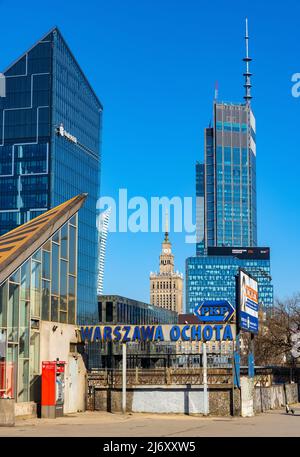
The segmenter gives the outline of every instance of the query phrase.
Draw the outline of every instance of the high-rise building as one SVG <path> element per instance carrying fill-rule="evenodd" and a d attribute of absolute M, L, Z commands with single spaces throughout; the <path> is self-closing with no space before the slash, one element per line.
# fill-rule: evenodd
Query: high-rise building
<path fill-rule="evenodd" d="M 244 103 L 229 103 L 219 102 L 216 95 L 213 105 L 213 122 L 205 131 L 204 154 L 204 163 L 196 163 L 196 257 L 188 258 L 186 262 L 186 309 L 193 313 L 194 305 L 207 299 L 226 299 L 236 305 L 235 285 L 238 268 L 243 267 L 258 280 L 259 288 L 260 302 L 265 308 L 273 305 L 273 290 L 270 273 L 270 248 L 257 248 L 257 216 L 256 193 L 256 122 L 251 106 L 251 75 L 249 65 L 252 60 L 249 56 L 248 41 L 248 25 L 246 22 L 246 57 L 242 60 L 246 63 Z M 240 259 L 238 253 L 243 251 L 255 253 Z M 268 254 L 262 259 L 258 253 L 267 250 Z"/>
<path fill-rule="evenodd" d="M 177 271 L 174 271 L 174 256 L 172 252 L 172 245 L 170 241 L 168 232 L 166 227 L 165 237 L 162 243 L 162 250 L 160 256 L 159 272 L 154 273 L 150 273 L 150 301 L 151 305 L 158 306 L 173 311 L 175 311 L 180 314 L 183 312 L 183 275 Z"/>
<path fill-rule="evenodd" d="M 235 308 L 237 301 L 237 283 L 236 279 L 240 268 L 246 271 L 258 281 L 258 289 L 259 303 L 262 309 L 266 310 L 271 308 L 273 304 L 273 286 L 271 282 L 270 259 L 270 248 L 242 248 L 214 247 L 207 249 L 207 254 L 202 256 L 191 257 L 186 260 L 186 294 L 187 300 L 186 309 L 192 313 L 196 305 L 206 300 L 216 301 L 221 300 L 228 300 Z"/>
<path fill-rule="evenodd" d="M 196 164 L 196 195 L 204 198 L 204 217 L 197 217 L 197 233 L 204 233 L 204 244 L 206 248 L 210 246 L 248 246 L 253 247 L 257 246 L 257 219 L 256 196 L 256 123 L 250 102 L 252 98 L 251 93 L 251 76 L 249 64 L 252 60 L 249 56 L 248 43 L 248 25 L 246 22 L 246 57 L 242 60 L 246 61 L 245 83 L 245 103 L 229 103 L 219 102 L 216 97 L 213 104 L 213 120 L 212 125 L 205 129 L 204 164 Z"/>
<path fill-rule="evenodd" d="M 111 215 L 111 209 L 110 207 L 98 215 L 97 219 L 98 239 L 98 270 L 97 291 L 97 295 L 102 295 L 103 293 L 104 269 L 106 249 L 107 234 L 108 232 L 110 213 Z"/>
<path fill-rule="evenodd" d="M 249 104 L 231 104 L 214 102 L 214 112 L 213 127 L 205 129 L 205 170 L 204 174 L 205 202 L 205 215 L 204 222 L 205 242 L 206 246 L 257 246 L 256 201 L 256 166 L 255 119 Z"/>
<path fill-rule="evenodd" d="M 102 105 L 70 50 L 59 30 L 55 27 L 3 71 L 0 96 L 0 235 L 7 232 L 80 193 L 84 192 L 88 194 L 87 202 L 79 216 L 78 261 L 78 298 L 77 315 L 79 323 L 97 320 L 97 250 L 96 203 L 99 196 L 100 166 L 100 141 Z"/>
<path fill-rule="evenodd" d="M 203 163 L 197 162 L 196 165 L 196 254 L 200 255 L 204 254 L 205 242 L 204 236 L 205 216 L 205 168 Z"/>

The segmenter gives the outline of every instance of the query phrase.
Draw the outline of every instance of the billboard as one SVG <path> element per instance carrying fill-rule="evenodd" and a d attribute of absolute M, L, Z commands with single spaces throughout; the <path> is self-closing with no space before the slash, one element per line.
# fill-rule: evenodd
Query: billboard
<path fill-rule="evenodd" d="M 208 247 L 207 250 L 208 256 L 232 256 L 241 259 L 266 260 L 270 260 L 270 248 L 266 247 Z"/>
<path fill-rule="evenodd" d="M 258 285 L 257 281 L 244 271 L 240 268 L 238 282 L 239 280 L 239 325 L 240 329 L 253 333 L 258 333 Z"/>

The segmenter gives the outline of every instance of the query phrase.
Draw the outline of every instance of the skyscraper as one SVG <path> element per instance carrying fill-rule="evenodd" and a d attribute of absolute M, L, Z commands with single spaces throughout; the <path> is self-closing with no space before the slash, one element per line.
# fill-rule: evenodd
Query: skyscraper
<path fill-rule="evenodd" d="M 204 242 L 205 206 L 205 168 L 203 163 L 197 162 L 196 165 L 196 254 L 199 255 L 204 254 L 204 246 L 205 248 Z"/>
<path fill-rule="evenodd" d="M 213 105 L 213 125 L 205 129 L 204 164 L 197 163 L 196 185 L 205 201 L 204 217 L 197 217 L 197 233 L 204 233 L 204 247 L 219 246 L 246 246 L 253 247 L 257 246 L 257 219 L 256 196 L 256 122 L 251 106 L 251 75 L 249 65 L 252 60 L 249 56 L 248 37 L 248 24 L 246 19 L 246 57 L 242 60 L 246 63 L 245 80 L 245 103 L 238 104 L 219 102 L 215 99 Z"/>
<path fill-rule="evenodd" d="M 97 296 L 96 292 L 97 266 L 96 202 L 99 196 L 100 166 L 100 139 L 102 106 L 100 102 L 61 34 L 59 30 L 55 27 L 2 72 L 5 80 L 1 82 L 0 103 L 0 234 L 7 232 L 79 193 L 86 192 L 88 196 L 86 204 L 79 216 L 78 261 L 78 300 L 77 315 L 79 323 L 97 320 Z"/>
<path fill-rule="evenodd" d="M 186 292 L 187 310 L 193 311 L 194 305 L 206 299 L 214 300 L 225 299 L 236 304 L 235 278 L 241 266 L 258 279 L 260 301 L 266 308 L 273 305 L 273 290 L 270 273 L 270 248 L 257 248 L 256 162 L 256 123 L 251 104 L 251 76 L 250 67 L 248 25 L 246 20 L 246 57 L 243 59 L 246 65 L 244 86 L 245 90 L 244 103 L 231 103 L 219 102 L 216 95 L 213 105 L 213 123 L 205 130 L 204 153 L 204 163 L 196 163 L 196 227 L 197 232 L 196 257 L 189 257 L 186 262 Z"/>
<path fill-rule="evenodd" d="M 111 212 L 111 208 L 110 207 L 98 215 L 97 219 L 98 239 L 98 268 L 97 291 L 97 295 L 103 295 L 104 266 L 105 262 L 106 246 L 107 236 L 110 216 Z"/>
<path fill-rule="evenodd" d="M 205 208 L 204 229 L 206 246 L 257 246 L 256 199 L 256 163 L 255 120 L 250 104 L 239 104 L 219 103 L 214 100 L 214 112 L 213 127 L 205 129 Z"/>

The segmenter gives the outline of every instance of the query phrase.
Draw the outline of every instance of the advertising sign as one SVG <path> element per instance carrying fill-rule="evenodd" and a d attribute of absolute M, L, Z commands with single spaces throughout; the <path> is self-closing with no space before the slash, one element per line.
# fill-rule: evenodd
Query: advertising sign
<path fill-rule="evenodd" d="M 200 322 L 227 322 L 233 317 L 235 310 L 231 304 L 227 300 L 223 300 L 213 301 L 206 300 L 201 303 L 196 305 L 194 312 L 195 316 L 199 319 Z"/>
<path fill-rule="evenodd" d="M 232 256 L 236 257 L 240 259 L 247 259 L 266 260 L 270 260 L 270 247 L 240 247 L 242 248 L 236 247 L 207 247 L 208 256 Z"/>
<path fill-rule="evenodd" d="M 242 270 L 240 270 L 239 275 L 239 323 L 240 329 L 253 333 L 258 333 L 258 285 L 257 281 L 248 274 Z"/>

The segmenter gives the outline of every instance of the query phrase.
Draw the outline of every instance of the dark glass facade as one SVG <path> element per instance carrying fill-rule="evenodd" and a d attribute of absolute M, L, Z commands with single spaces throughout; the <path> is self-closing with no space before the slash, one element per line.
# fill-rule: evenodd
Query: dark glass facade
<path fill-rule="evenodd" d="M 156 306 L 148 304 L 135 300 L 124 297 L 113 295 L 102 295 L 98 297 L 98 302 L 99 322 L 103 324 L 125 324 L 140 325 L 175 324 L 178 320 L 178 316 L 176 312 Z"/>
<path fill-rule="evenodd" d="M 197 162 L 196 165 L 196 231 L 197 229 L 196 236 L 196 255 L 203 255 L 205 246 L 204 241 L 204 232 L 205 210 L 205 168 L 204 164 Z"/>
<path fill-rule="evenodd" d="M 235 308 L 237 304 L 236 289 L 236 278 L 241 267 L 252 275 L 258 281 L 259 303 L 265 309 L 269 308 L 273 306 L 273 286 L 271 282 L 270 262 L 270 258 L 261 258 L 261 256 L 253 256 L 244 258 L 233 255 L 226 255 L 222 252 L 218 255 L 211 255 L 191 257 L 186 260 L 186 283 L 187 311 L 193 314 L 195 305 L 206 300 L 228 300 Z"/>
<path fill-rule="evenodd" d="M 102 106 L 66 44 L 59 31 L 55 28 L 8 68 L 4 71 L 6 91 L 5 96 L 0 98 L 0 235 L 6 232 L 82 192 L 88 193 L 87 201 L 79 216 L 78 235 L 78 301 L 77 312 L 78 322 L 97 322 L 97 297 L 96 292 L 97 260 L 96 203 L 99 196 L 100 178 L 100 139 Z"/>
<path fill-rule="evenodd" d="M 196 256 L 186 259 L 186 311 L 193 313 L 195 305 L 206 300 L 228 300 L 236 307 L 236 275 L 241 267 L 258 279 L 259 289 L 259 301 L 265 309 L 273 305 L 273 290 L 270 273 L 270 251 L 267 247 L 268 257 L 263 259 L 260 253 L 265 249 L 257 247 L 256 167 L 256 122 L 249 103 L 240 104 L 221 103 L 214 101 L 214 117 L 212 126 L 205 129 L 204 163 L 196 163 L 196 227 L 197 233 Z M 242 251 L 243 255 L 234 253 Z"/>
<path fill-rule="evenodd" d="M 236 104 L 214 103 L 214 127 L 206 129 L 205 134 L 205 246 L 257 246 L 256 192 L 256 154 L 255 119 L 249 104 Z"/>
<path fill-rule="evenodd" d="M 178 324 L 178 314 L 173 311 L 132 299 L 116 295 L 98 295 L 98 302 L 99 324 L 104 325 L 139 325 Z M 131 368 L 140 366 L 147 367 L 153 367 L 158 363 L 165 364 L 167 356 L 159 355 L 166 352 L 176 354 L 176 344 L 168 342 L 153 343 L 145 342 L 139 342 L 141 343 L 127 344 L 127 366 Z M 114 343 L 97 341 L 86 345 L 85 349 L 87 360 L 87 365 L 90 370 L 102 368 L 120 368 L 122 357 L 122 343 Z"/>

